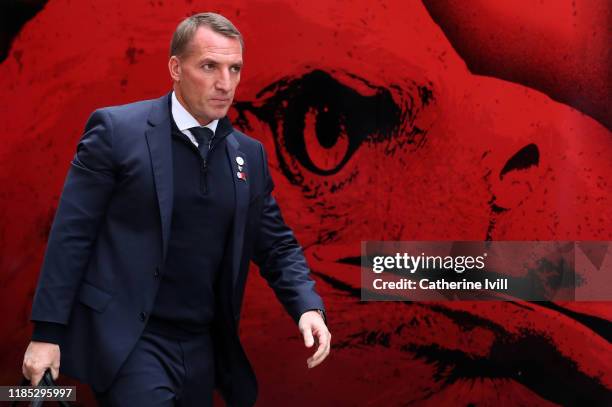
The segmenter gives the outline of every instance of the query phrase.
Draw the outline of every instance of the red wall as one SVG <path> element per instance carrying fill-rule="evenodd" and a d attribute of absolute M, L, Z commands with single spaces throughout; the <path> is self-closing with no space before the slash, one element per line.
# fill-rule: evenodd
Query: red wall
<path fill-rule="evenodd" d="M 540 2 L 537 11 L 524 2 L 475 2 L 475 9 L 462 8 L 459 1 L 428 11 L 419 1 L 296 2 L 102 1 L 53 0 L 21 30 L 0 70 L 0 178 L 0 306 L 4 316 L 0 329 L 0 384 L 16 383 L 31 327 L 27 319 L 50 225 L 65 176 L 86 119 L 95 108 L 156 97 L 170 90 L 171 82 L 166 68 L 169 37 L 180 19 L 197 11 L 218 11 L 232 20 L 246 37 L 245 68 L 231 115 L 236 125 L 266 145 L 276 186 L 275 195 L 303 247 L 328 310 L 334 346 L 327 362 L 313 370 L 305 369 L 308 355 L 297 330 L 253 267 L 247 290 L 240 334 L 260 381 L 260 405 L 345 405 L 434 405 L 459 403 L 550 405 L 600 400 L 612 390 L 612 306 L 610 302 L 536 303 L 515 302 L 359 303 L 359 267 L 349 261 L 359 257 L 361 240 L 612 240 L 611 186 L 612 135 L 609 129 L 609 48 L 610 20 L 599 16 L 610 12 L 605 2 Z M 86 404 L 92 401 L 85 386 L 78 396 Z"/>

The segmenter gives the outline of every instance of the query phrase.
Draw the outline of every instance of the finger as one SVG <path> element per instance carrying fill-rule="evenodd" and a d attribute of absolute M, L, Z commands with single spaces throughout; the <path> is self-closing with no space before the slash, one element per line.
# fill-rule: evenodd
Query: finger
<path fill-rule="evenodd" d="M 326 345 L 324 350 L 321 355 L 317 357 L 313 356 L 313 360 L 311 366 L 310 365 L 311 368 L 316 366 L 325 360 L 328 355 L 329 355 L 331 347 L 331 335 L 328 331 L 326 334 L 325 346 Z"/>
<path fill-rule="evenodd" d="M 33 372 L 32 374 L 31 381 L 31 385 L 33 386 L 37 386 L 43 377 L 44 371 L 42 372 Z"/>
<path fill-rule="evenodd" d="M 325 348 L 325 344 L 319 343 L 318 347 L 315 353 L 309 358 L 307 360 L 308 367 L 311 368 L 317 365 L 319 357 L 323 354 Z"/>
<path fill-rule="evenodd" d="M 59 367 L 51 367 L 51 371 L 53 380 L 56 381 L 58 379 L 59 375 Z"/>
<path fill-rule="evenodd" d="M 25 364 L 26 363 L 22 364 L 22 373 L 25 379 L 31 380 L 31 378 L 28 368 L 27 370 Z"/>
<path fill-rule="evenodd" d="M 326 359 L 324 358 L 330 353 L 331 345 L 331 333 L 328 332 L 327 335 L 326 348 L 322 359 Z"/>
<path fill-rule="evenodd" d="M 311 327 L 308 327 L 304 329 L 303 333 L 303 337 L 305 346 L 309 348 L 313 346 L 314 342 L 314 337 L 313 339 L 312 331 Z"/>
<path fill-rule="evenodd" d="M 324 358 L 329 347 L 329 342 L 328 335 L 322 332 L 317 335 L 319 345 L 315 353 L 308 361 L 311 368 L 319 364 Z"/>

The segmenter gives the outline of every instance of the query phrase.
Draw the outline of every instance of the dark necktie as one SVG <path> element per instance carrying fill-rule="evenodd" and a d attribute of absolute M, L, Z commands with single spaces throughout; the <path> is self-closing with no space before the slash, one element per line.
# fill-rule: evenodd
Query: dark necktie
<path fill-rule="evenodd" d="M 213 131 L 207 127 L 193 127 L 188 129 L 196 140 L 198 144 L 198 149 L 202 157 L 206 157 L 208 151 L 210 147 L 210 144 L 214 135 Z"/>

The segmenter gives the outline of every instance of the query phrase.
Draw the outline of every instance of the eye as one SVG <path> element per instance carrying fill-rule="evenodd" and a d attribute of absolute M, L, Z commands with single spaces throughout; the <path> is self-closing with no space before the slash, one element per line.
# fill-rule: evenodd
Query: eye
<path fill-rule="evenodd" d="M 202 65 L 202 69 L 208 71 L 213 70 L 215 66 L 214 64 L 210 63 L 206 63 Z"/>
<path fill-rule="evenodd" d="M 337 186 L 344 181 L 336 178 L 363 144 L 389 142 L 392 137 L 401 139 L 402 143 L 419 144 L 425 136 L 425 132 L 414 125 L 413 121 L 417 110 L 414 100 L 418 98 L 418 90 L 414 88 L 416 96 L 406 95 L 404 89 L 396 85 L 386 87 L 374 85 L 356 75 L 333 71 L 334 75 L 322 70 L 313 70 L 299 77 L 284 78 L 271 84 L 260 91 L 255 102 L 237 102 L 235 106 L 239 114 L 237 125 L 245 125 L 248 129 L 248 123 L 241 123 L 245 116 L 244 111 L 250 111 L 260 120 L 268 124 L 272 132 L 281 169 L 291 182 L 312 190 L 312 185 L 307 185 L 306 179 L 310 173 L 316 176 L 329 178 Z M 386 153 L 392 154 L 394 146 L 390 146 Z"/>
<path fill-rule="evenodd" d="M 229 69 L 234 73 L 239 73 L 241 71 L 241 67 L 239 66 L 233 66 Z"/>
<path fill-rule="evenodd" d="M 313 172 L 319 172 L 323 174 L 331 173 L 335 170 L 337 171 L 348 153 L 350 142 L 346 127 L 346 118 L 332 111 L 329 106 L 317 107 L 310 106 L 306 112 L 304 118 L 304 160 L 305 166 L 312 167 Z"/>

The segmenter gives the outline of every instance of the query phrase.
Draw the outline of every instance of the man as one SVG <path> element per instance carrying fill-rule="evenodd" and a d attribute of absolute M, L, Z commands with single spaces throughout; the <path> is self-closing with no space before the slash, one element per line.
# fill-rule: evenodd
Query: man
<path fill-rule="evenodd" d="M 258 390 L 255 377 L 238 339 L 238 323 L 250 258 L 255 262 L 287 311 L 298 324 L 307 348 L 318 342 L 316 353 L 307 360 L 309 368 L 320 364 L 329 353 L 331 336 L 324 322 L 324 305 L 314 289 L 302 251 L 285 222 L 271 193 L 273 186 L 262 144 L 233 129 L 226 115 L 241 77 L 243 38 L 230 21 L 215 13 L 199 13 L 180 22 L 172 39 L 169 66 L 174 91 L 158 99 L 101 109 L 91 115 L 72 162 L 53 223 L 33 305 L 34 336 L 24 356 L 23 373 L 36 386 L 47 367 L 57 379 L 60 363 L 64 373 L 90 384 L 101 405 L 212 405 L 212 390 L 216 384 L 229 405 L 253 405 Z"/>

